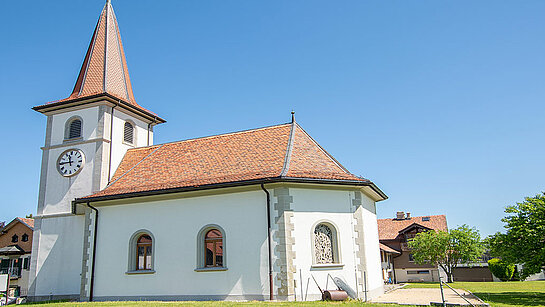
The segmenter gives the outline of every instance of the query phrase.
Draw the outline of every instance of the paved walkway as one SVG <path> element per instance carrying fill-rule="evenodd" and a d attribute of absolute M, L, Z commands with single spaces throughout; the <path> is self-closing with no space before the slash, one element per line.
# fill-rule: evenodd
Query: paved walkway
<path fill-rule="evenodd" d="M 390 303 L 416 305 L 430 305 L 431 302 L 442 302 L 440 289 L 438 288 L 430 289 L 432 288 L 409 288 L 411 289 L 401 288 L 385 294 L 375 299 L 371 300 L 371 302 L 380 303 Z M 467 302 L 453 292 L 453 291 L 445 287 L 444 292 L 445 299 L 448 304 L 470 305 Z M 483 303 L 473 295 L 466 291 L 458 289 L 455 289 L 459 294 L 463 296 L 476 306 L 483 306 Z"/>

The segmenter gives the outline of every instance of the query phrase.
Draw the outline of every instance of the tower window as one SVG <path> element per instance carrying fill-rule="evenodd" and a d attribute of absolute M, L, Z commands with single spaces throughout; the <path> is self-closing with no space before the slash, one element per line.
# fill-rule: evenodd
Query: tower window
<path fill-rule="evenodd" d="M 82 137 L 82 122 L 81 118 L 77 117 L 70 119 L 67 123 L 65 137 L 65 139 L 73 139 Z"/>
<path fill-rule="evenodd" d="M 123 137 L 124 142 L 128 143 L 129 144 L 134 144 L 134 125 L 129 122 L 125 122 L 124 127 L 124 139 Z"/>

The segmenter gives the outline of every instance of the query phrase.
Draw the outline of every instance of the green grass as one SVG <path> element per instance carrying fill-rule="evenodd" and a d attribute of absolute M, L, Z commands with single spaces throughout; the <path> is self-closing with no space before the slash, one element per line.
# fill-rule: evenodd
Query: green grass
<path fill-rule="evenodd" d="M 545 306 L 545 281 L 528 281 L 526 282 L 456 282 L 449 284 L 452 288 L 468 290 L 492 306 L 504 307 L 511 306 Z M 407 286 L 409 288 L 439 288 L 438 283 L 414 283 Z"/>
<path fill-rule="evenodd" d="M 545 306 L 545 281 L 533 281 L 531 282 L 456 282 L 449 285 L 456 289 L 462 289 L 470 291 L 494 307 Z M 354 306 L 377 307 L 390 307 L 398 305 L 386 304 L 369 304 L 356 301 L 338 302 L 316 302 L 96 302 L 90 303 L 68 302 L 49 302 L 46 307 L 74 307 L 78 306 L 85 307 L 135 307 L 152 306 L 175 307 L 210 307 L 214 306 L 227 307 L 236 306 L 251 307 L 255 306 L 260 307 L 272 307 L 283 306 L 296 307 L 335 306 L 350 307 Z M 414 283 L 407 286 L 409 288 L 437 288 L 440 286 L 436 283 Z M 42 304 L 26 304 L 26 306 L 32 306 L 41 307 Z"/>
<path fill-rule="evenodd" d="M 323 302 L 319 301 L 311 302 L 258 302 L 254 301 L 250 302 L 209 302 L 196 302 L 192 301 L 188 302 L 157 302 L 149 301 L 147 302 L 95 302 L 91 303 L 69 302 L 55 302 L 47 303 L 47 307 L 74 307 L 78 306 L 85 307 L 136 307 L 151 306 L 174 307 L 210 307 L 215 306 L 226 307 L 237 306 L 250 307 L 254 306 L 263 307 L 275 307 L 280 306 L 299 307 L 332 306 L 353 307 L 351 306 L 380 307 L 392 307 L 392 304 L 368 304 L 357 301 L 335 302 Z M 35 304 L 25 304 L 25 306 L 36 306 L 42 307 L 43 303 L 39 303 Z"/>

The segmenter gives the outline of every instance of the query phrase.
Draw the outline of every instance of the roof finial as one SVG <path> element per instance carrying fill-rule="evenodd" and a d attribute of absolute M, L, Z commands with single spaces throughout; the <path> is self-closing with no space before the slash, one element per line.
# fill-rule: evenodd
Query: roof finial
<path fill-rule="evenodd" d="M 111 6 L 111 0 L 106 0 L 106 4 L 110 4 Z"/>
<path fill-rule="evenodd" d="M 292 110 L 291 113 L 291 122 L 294 123 L 295 121 L 295 111 Z"/>

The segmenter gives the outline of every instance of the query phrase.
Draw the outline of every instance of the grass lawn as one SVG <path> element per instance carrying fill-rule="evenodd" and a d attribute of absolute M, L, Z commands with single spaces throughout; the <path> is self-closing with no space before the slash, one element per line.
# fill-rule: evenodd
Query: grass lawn
<path fill-rule="evenodd" d="M 151 306 L 174 307 L 210 307 L 214 306 L 225 307 L 237 306 L 250 307 L 256 306 L 261 307 L 274 307 L 278 306 L 301 307 L 330 306 L 355 307 L 355 306 L 376 307 L 390 307 L 398 305 L 386 304 L 368 304 L 356 301 L 336 302 L 323 302 L 319 301 L 313 302 L 215 302 L 206 301 L 208 302 L 153 302 L 104 302 L 82 303 L 73 303 L 65 302 L 53 303 L 25 304 L 25 306 L 48 307 L 74 307 L 78 306 L 85 307 L 136 307 Z"/>
<path fill-rule="evenodd" d="M 521 306 L 545 306 L 545 281 L 534 281 L 532 282 L 458 282 L 450 284 L 453 288 L 469 290 L 485 301 L 494 307 Z M 292 307 L 336 306 L 349 307 L 354 306 L 377 307 L 390 307 L 399 305 L 385 304 L 368 304 L 356 301 L 338 302 L 321 302 L 316 302 L 109 302 L 77 303 L 63 302 L 42 304 L 26 304 L 26 306 L 46 307 L 74 307 L 78 306 L 87 307 L 132 307 L 153 306 L 176 307 L 210 307 L 214 306 L 225 307 L 236 306 L 251 307 L 255 306 L 260 307 L 268 307 L 285 306 Z M 437 288 L 440 286 L 436 283 L 414 283 L 408 285 L 409 288 Z"/>
<path fill-rule="evenodd" d="M 545 306 L 545 281 L 529 281 L 525 282 L 455 282 L 449 285 L 454 288 L 467 290 L 473 293 L 486 302 L 493 306 L 503 307 L 508 306 Z M 436 283 L 414 283 L 408 285 L 409 288 L 435 288 L 440 286 Z M 444 291 L 451 291 L 447 289 Z"/>

